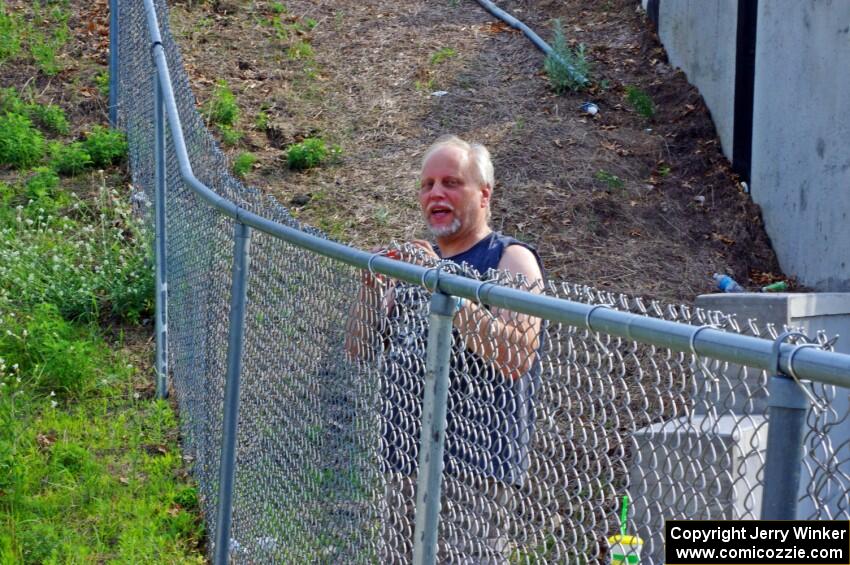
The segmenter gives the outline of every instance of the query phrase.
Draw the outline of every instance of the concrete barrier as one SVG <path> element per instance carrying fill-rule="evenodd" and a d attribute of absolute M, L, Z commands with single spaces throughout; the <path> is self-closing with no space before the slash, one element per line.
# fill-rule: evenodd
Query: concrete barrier
<path fill-rule="evenodd" d="M 749 185 L 752 199 L 762 207 L 765 224 L 783 271 L 818 291 L 850 291 L 850 263 L 843 245 L 850 240 L 850 150 L 846 149 L 850 132 L 850 74 L 843 70 L 850 68 L 850 3 L 845 0 L 771 0 L 754 3 L 750 0 L 642 0 L 645 9 L 657 12 L 657 26 L 671 63 L 684 71 L 690 82 L 700 90 L 713 117 L 724 153 Z"/>

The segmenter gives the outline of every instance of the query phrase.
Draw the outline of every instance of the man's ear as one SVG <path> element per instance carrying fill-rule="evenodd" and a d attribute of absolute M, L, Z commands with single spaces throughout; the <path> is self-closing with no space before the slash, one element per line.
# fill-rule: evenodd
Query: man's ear
<path fill-rule="evenodd" d="M 486 184 L 482 184 L 480 189 L 482 194 L 481 208 L 485 208 L 489 206 L 490 199 L 492 195 L 492 188 L 489 184 L 485 183 Z"/>

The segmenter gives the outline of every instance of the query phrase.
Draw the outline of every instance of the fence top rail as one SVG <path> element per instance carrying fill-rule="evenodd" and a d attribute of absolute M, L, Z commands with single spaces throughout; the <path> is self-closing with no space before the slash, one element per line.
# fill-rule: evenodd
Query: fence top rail
<path fill-rule="evenodd" d="M 153 0 L 144 0 L 155 67 L 182 179 L 203 200 L 227 217 L 297 246 L 361 269 L 365 269 L 434 290 L 545 319 L 652 345 L 772 371 L 778 366 L 783 373 L 834 385 L 850 388 L 850 356 L 799 345 L 781 344 L 777 357 L 773 341 L 705 327 L 698 327 L 532 293 L 442 272 L 436 268 L 427 268 L 371 253 L 315 236 L 300 230 L 280 224 L 244 209 L 214 192 L 195 176 L 189 159 Z"/>

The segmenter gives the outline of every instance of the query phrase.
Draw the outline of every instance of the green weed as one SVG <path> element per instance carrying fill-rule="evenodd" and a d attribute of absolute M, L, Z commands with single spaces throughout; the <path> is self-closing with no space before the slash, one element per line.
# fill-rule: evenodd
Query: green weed
<path fill-rule="evenodd" d="M 308 30 L 312 30 L 316 28 L 318 24 L 317 20 L 308 17 L 304 20 L 306 26 Z"/>
<path fill-rule="evenodd" d="M 237 105 L 235 96 L 228 86 L 225 80 L 219 81 L 205 107 L 205 112 L 208 122 L 223 126 L 234 126 L 239 116 L 239 109 Z"/>
<path fill-rule="evenodd" d="M 0 280 L 5 281 L 0 290 L 0 303 L 13 301 L 18 305 L 32 307 L 45 301 L 56 304 L 61 314 L 68 320 L 94 320 L 107 316 L 133 321 L 151 312 L 153 295 L 153 279 L 146 231 L 133 214 L 125 196 L 109 189 L 102 183 L 97 187 L 95 199 L 90 202 L 82 201 L 72 195 L 62 196 L 55 194 L 54 180 L 42 169 L 30 182 L 17 188 L 10 198 L 22 202 L 0 218 Z M 51 213 L 50 208 L 58 208 L 65 200 L 67 209 L 62 215 Z"/>
<path fill-rule="evenodd" d="M 620 189 L 624 188 L 624 182 L 621 178 L 614 174 L 604 170 L 599 170 L 594 177 L 598 180 L 602 182 L 606 185 L 608 189 Z"/>
<path fill-rule="evenodd" d="M 23 22 L 21 17 L 13 13 L 7 14 L 4 4 L 0 2 L 0 62 L 16 57 L 21 52 L 21 29 L 23 29 Z"/>
<path fill-rule="evenodd" d="M 318 166 L 329 159 L 337 157 L 341 154 L 341 150 L 338 146 L 334 146 L 329 149 L 321 138 L 308 138 L 300 143 L 290 145 L 287 149 L 287 163 L 289 167 L 294 170 L 303 170 L 313 168 Z"/>
<path fill-rule="evenodd" d="M 34 169 L 32 174 L 26 181 L 24 185 L 24 195 L 28 201 L 32 201 L 33 205 L 29 211 L 31 212 L 39 209 L 43 209 L 49 214 L 53 214 L 71 203 L 67 193 L 58 190 L 60 182 L 59 176 L 52 168 L 46 167 L 39 167 Z"/>
<path fill-rule="evenodd" d="M 47 75 L 56 75 L 61 68 L 57 58 L 59 53 L 69 38 L 70 34 L 68 24 L 70 13 L 60 5 L 55 5 L 48 14 L 44 14 L 39 18 L 38 3 L 35 10 L 36 20 L 40 19 L 48 23 L 52 29 L 48 31 L 31 29 L 28 34 L 28 42 L 31 55 L 39 69 Z"/>
<path fill-rule="evenodd" d="M 83 142 L 76 141 L 66 145 L 59 142 L 51 142 L 49 146 L 50 162 L 51 167 L 61 175 L 70 176 L 75 176 L 85 171 L 93 165 L 93 161 Z"/>
<path fill-rule="evenodd" d="M 645 91 L 633 86 L 626 86 L 625 89 L 627 101 L 637 113 L 645 118 L 650 119 L 655 115 L 655 106 L 650 96 Z"/>
<path fill-rule="evenodd" d="M 432 54 L 429 60 L 429 63 L 434 66 L 438 65 L 447 60 L 456 56 L 457 52 L 451 48 L 445 47 L 440 49 L 436 53 Z"/>
<path fill-rule="evenodd" d="M 256 129 L 261 131 L 265 131 L 268 129 L 270 122 L 270 117 L 265 108 L 261 108 L 256 115 L 255 124 Z"/>
<path fill-rule="evenodd" d="M 305 60 L 312 59 L 314 55 L 312 47 L 308 42 L 301 40 L 288 47 L 287 54 L 288 58 L 292 60 Z"/>
<path fill-rule="evenodd" d="M 122 132 L 101 126 L 96 125 L 92 129 L 86 136 L 83 146 L 90 156 L 94 166 L 103 168 L 121 162 L 126 156 L 128 147 L 125 136 Z"/>
<path fill-rule="evenodd" d="M 238 155 L 234 161 L 233 166 L 233 173 L 238 177 L 243 178 L 252 168 L 258 159 L 255 155 L 249 152 L 243 152 Z"/>
<path fill-rule="evenodd" d="M 100 93 L 104 97 L 108 97 L 109 93 L 109 75 L 108 71 L 102 71 L 97 74 L 94 79 L 95 85 Z"/>
<path fill-rule="evenodd" d="M 559 19 L 554 19 L 553 24 L 553 30 L 552 51 L 546 58 L 544 62 L 544 68 L 555 91 L 560 94 L 570 90 L 577 91 L 586 87 L 590 81 L 590 65 L 587 59 L 585 45 L 581 44 L 575 49 L 569 46 L 565 36 L 562 25 Z"/>
<path fill-rule="evenodd" d="M 287 8 L 282 2 L 274 1 L 271 6 L 272 12 L 276 14 L 283 14 L 287 13 Z"/>
<path fill-rule="evenodd" d="M 218 130 L 223 143 L 228 146 L 234 146 L 239 143 L 243 135 L 243 133 L 236 129 L 228 125 L 219 125 Z"/>
<path fill-rule="evenodd" d="M 43 157 L 45 150 L 45 142 L 42 135 L 33 125 L 29 118 L 21 114 L 8 112 L 0 118 L 0 165 L 5 164 L 18 169 L 30 167 L 38 163 Z"/>

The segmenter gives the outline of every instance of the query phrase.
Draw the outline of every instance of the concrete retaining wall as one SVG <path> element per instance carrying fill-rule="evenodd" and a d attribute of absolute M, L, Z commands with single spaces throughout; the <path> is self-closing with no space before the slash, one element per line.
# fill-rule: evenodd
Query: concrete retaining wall
<path fill-rule="evenodd" d="M 784 272 L 819 291 L 850 291 L 850 257 L 845 249 L 850 242 L 850 75 L 850 2 L 846 0 L 761 0 L 754 11 L 755 28 L 738 30 L 739 4 L 757 0 L 642 0 L 643 7 L 658 9 L 658 31 L 672 64 L 681 68 L 703 95 L 715 121 L 725 156 L 735 159 L 735 167 L 748 179 L 752 198 L 762 207 L 766 227 Z M 750 37 L 755 32 L 755 72 L 740 65 L 744 37 Z M 753 90 L 752 100 L 741 95 L 748 80 Z"/>
<path fill-rule="evenodd" d="M 736 55 L 737 0 L 662 0 L 659 4 L 658 34 L 666 49 L 670 64 L 684 70 L 690 83 L 697 87 L 705 100 L 716 126 L 723 150 L 728 159 L 732 160 Z"/>
<path fill-rule="evenodd" d="M 818 290 L 850 291 L 850 222 L 847 217 L 850 212 L 850 2 L 843 0 L 768 0 L 759 3 L 753 124 L 752 197 L 762 208 L 766 226 L 783 270 Z"/>

